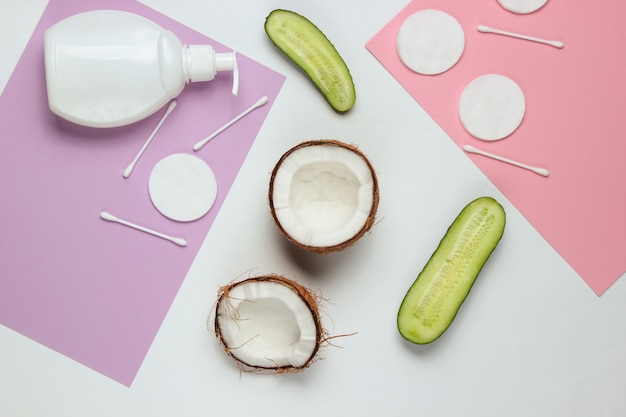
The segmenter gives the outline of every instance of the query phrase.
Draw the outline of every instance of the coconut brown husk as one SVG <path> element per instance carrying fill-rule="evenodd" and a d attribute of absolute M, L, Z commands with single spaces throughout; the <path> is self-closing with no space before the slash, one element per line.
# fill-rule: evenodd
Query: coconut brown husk
<path fill-rule="evenodd" d="M 268 196 L 271 214 L 278 229 L 283 236 L 290 242 L 296 246 L 307 251 L 323 254 L 327 254 L 335 252 L 340 252 L 353 245 L 367 233 L 375 223 L 375 218 L 379 202 L 379 189 L 377 176 L 373 166 L 367 157 L 359 150 L 357 146 L 333 139 L 322 139 L 302 142 L 284 153 L 275 166 L 271 174 Z M 356 234 L 344 241 L 335 245 L 322 247 L 306 245 L 296 240 L 286 231 L 277 218 L 273 201 L 274 181 L 277 173 L 284 160 L 292 153 L 297 150 L 305 147 L 320 146 L 333 146 L 342 147 L 351 151 L 360 157 L 367 165 L 372 175 L 373 181 L 373 197 L 370 212 L 364 225 Z"/>
<path fill-rule="evenodd" d="M 321 298 L 310 289 L 290 279 L 280 275 L 271 274 L 261 276 L 248 278 L 238 282 L 223 286 L 219 289 L 214 322 L 214 329 L 216 336 L 224 348 L 225 352 L 236 362 L 240 370 L 247 372 L 276 373 L 295 373 L 300 372 L 308 368 L 316 360 L 322 344 L 328 340 L 328 333 L 324 328 L 320 317 L 319 306 Z M 309 358 L 303 365 L 298 367 L 288 366 L 265 367 L 252 364 L 246 362 L 237 357 L 236 350 L 237 346 L 228 346 L 221 334 L 220 323 L 219 306 L 223 303 L 228 303 L 230 298 L 229 293 L 233 288 L 251 282 L 273 282 L 287 287 L 299 296 L 309 308 L 315 323 L 316 329 L 316 346 Z"/>

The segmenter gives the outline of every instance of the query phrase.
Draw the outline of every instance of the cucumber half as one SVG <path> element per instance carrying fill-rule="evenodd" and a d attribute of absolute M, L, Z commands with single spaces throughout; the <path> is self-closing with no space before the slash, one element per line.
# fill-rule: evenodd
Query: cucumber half
<path fill-rule="evenodd" d="M 450 227 L 426 265 L 408 291 L 402 302 L 397 315 L 397 324 L 400 334 L 411 343 L 426 344 L 435 340 L 444 333 L 451 323 L 469 292 L 483 266 L 502 237 L 506 221 L 506 215 L 502 206 L 491 197 L 480 197 L 468 204 L 460 213 Z"/>
<path fill-rule="evenodd" d="M 356 93 L 352 77 L 346 64 L 333 45 L 323 33 L 308 19 L 294 12 L 281 9 L 275 9 L 267 17 L 265 23 L 265 31 L 272 42 L 291 60 L 304 71 L 322 93 L 331 106 L 338 112 L 346 112 L 352 108 L 356 100 Z"/>

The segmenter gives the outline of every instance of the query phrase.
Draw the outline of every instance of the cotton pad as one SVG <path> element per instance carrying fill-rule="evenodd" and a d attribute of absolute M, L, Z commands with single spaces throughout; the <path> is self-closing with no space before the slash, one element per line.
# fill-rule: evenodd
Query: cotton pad
<path fill-rule="evenodd" d="M 487 74 L 477 78 L 468 84 L 462 93 L 459 101 L 458 112 L 460 120 L 464 128 L 473 136 L 479 139 L 490 141 L 498 140 L 506 137 L 515 131 L 519 126 L 525 114 L 526 106 L 524 93 L 516 82 L 505 76 L 497 74 Z"/>
<path fill-rule="evenodd" d="M 455 65 L 462 55 L 465 45 L 465 37 L 463 29 L 457 20 L 447 13 L 438 10 L 426 9 L 413 14 L 406 19 L 401 25 L 396 38 L 396 47 L 399 58 L 409 69 L 420 74 L 431 75 L 443 73 Z"/>
<path fill-rule="evenodd" d="M 170 219 L 184 222 L 196 220 L 205 215 L 211 208 L 215 201 L 217 193 L 217 184 L 215 176 L 210 167 L 201 159 L 193 155 L 180 153 L 171 155 L 158 162 L 151 172 L 149 179 L 149 193 L 152 201 L 157 210 Z"/>
<path fill-rule="evenodd" d="M 522 14 L 526 14 L 531 13 L 539 9 L 545 5 L 548 0 L 498 0 L 498 1 L 502 7 L 514 13 Z"/>

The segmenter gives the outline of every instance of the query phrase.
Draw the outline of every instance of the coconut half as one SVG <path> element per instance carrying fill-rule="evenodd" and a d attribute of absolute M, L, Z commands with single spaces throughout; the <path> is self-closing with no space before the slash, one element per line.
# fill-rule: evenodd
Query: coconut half
<path fill-rule="evenodd" d="M 353 244 L 365 234 L 373 225 L 379 200 L 378 184 L 376 174 L 370 162 L 360 150 L 354 146 L 335 140 L 314 140 L 301 143 L 288 151 L 281 157 L 272 172 L 268 194 L 271 213 L 280 232 L 292 243 L 306 250 L 321 253 L 340 251 Z"/>
<path fill-rule="evenodd" d="M 279 373 L 296 372 L 307 368 L 314 360 L 326 333 L 321 324 L 318 306 L 318 297 L 307 288 L 287 278 L 275 274 L 247 279 L 221 288 L 218 295 L 214 327 L 216 335 L 224 347 L 226 352 L 239 363 L 241 369 L 248 371 L 273 371 Z"/>

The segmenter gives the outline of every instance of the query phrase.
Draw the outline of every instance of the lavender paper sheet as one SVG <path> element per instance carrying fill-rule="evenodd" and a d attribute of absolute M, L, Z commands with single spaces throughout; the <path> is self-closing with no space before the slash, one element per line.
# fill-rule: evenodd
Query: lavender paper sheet
<path fill-rule="evenodd" d="M 142 15 L 172 31 L 186 44 L 210 44 L 219 52 L 232 50 L 135 1 L 51 0 L 41 18 L 0 99 L 0 187 L 7 198 L 0 206 L 0 323 L 78 362 L 127 386 L 131 385 L 160 326 L 284 82 L 283 76 L 243 55 L 239 55 L 240 93 L 236 98 L 231 96 L 232 76 L 221 73 L 213 82 L 188 85 L 177 99 L 178 105 L 159 131 L 128 179 L 122 178 L 122 173 L 162 117 L 164 109 L 145 120 L 123 128 L 95 129 L 74 125 L 53 115 L 47 106 L 43 58 L 43 34 L 46 29 L 61 19 L 80 12 L 97 9 L 119 9 Z M 251 113 L 226 130 L 195 154 L 211 165 L 218 181 L 218 195 L 212 210 L 201 219 L 190 223 L 180 223 L 164 218 L 151 204 L 147 187 L 150 170 L 159 160 L 173 153 L 192 153 L 193 144 L 212 133 L 264 95 L 269 96 L 269 103 Z M 99 219 L 100 211 L 108 211 L 126 219 L 187 240 L 189 245 L 183 249 L 167 241 Z"/>

